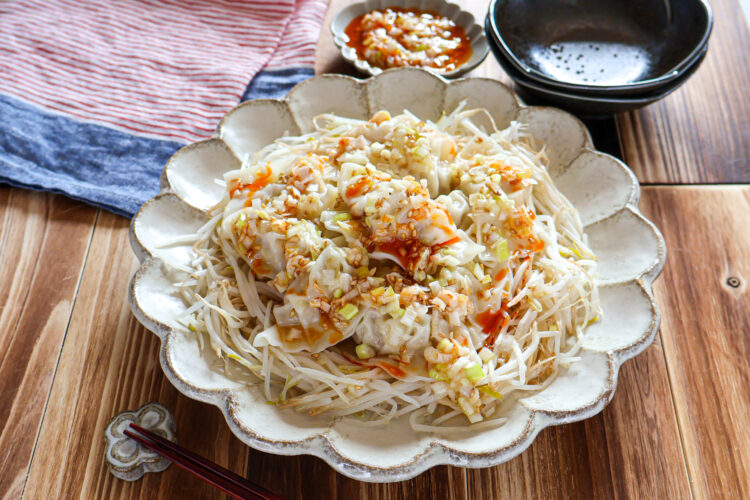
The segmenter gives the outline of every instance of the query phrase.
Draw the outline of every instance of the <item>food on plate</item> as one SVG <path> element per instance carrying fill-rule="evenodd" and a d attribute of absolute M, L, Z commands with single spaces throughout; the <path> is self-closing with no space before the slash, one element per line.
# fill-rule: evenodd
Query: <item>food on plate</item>
<path fill-rule="evenodd" d="M 181 318 L 187 335 L 196 334 L 223 362 L 226 369 L 257 382 L 269 403 L 315 414 L 355 418 L 364 425 L 376 425 L 407 414 L 414 429 L 426 431 L 502 424 L 513 394 L 524 394 L 547 387 L 559 371 L 575 361 L 586 326 L 597 319 L 600 312 L 595 282 L 596 257 L 588 247 L 577 211 L 552 182 L 546 168 L 544 150 L 518 121 L 499 131 L 485 109 L 465 109 L 463 104 L 436 122 L 423 120 L 406 111 L 394 117 L 382 110 L 366 121 L 325 114 L 315 117 L 313 133 L 279 139 L 244 160 L 241 169 L 225 173 L 225 196 L 209 214 L 210 220 L 195 234 L 179 240 L 194 243 L 195 255 L 178 286 L 188 308 Z"/>
<path fill-rule="evenodd" d="M 392 7 L 382 10 L 374 10 L 357 17 L 350 22 L 345 31 L 348 38 L 347 45 L 355 49 L 360 59 L 365 60 L 372 66 L 384 69 L 402 66 L 418 66 L 444 72 L 452 72 L 469 59 L 472 53 L 471 42 L 463 28 L 450 19 L 429 11 Z"/>

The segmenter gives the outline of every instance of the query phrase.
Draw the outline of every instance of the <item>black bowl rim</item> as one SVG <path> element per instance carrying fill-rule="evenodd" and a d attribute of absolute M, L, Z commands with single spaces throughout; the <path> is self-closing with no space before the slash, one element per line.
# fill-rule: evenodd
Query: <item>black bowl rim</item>
<path fill-rule="evenodd" d="M 683 71 L 679 78 L 651 92 L 630 97 L 618 96 L 610 97 L 598 95 L 588 95 L 564 91 L 546 86 L 537 82 L 527 80 L 524 75 L 519 72 L 504 58 L 502 52 L 491 50 L 493 55 L 506 73 L 513 81 L 523 89 L 532 92 L 536 92 L 546 97 L 552 104 L 565 108 L 565 104 L 554 104 L 555 98 L 573 100 L 582 105 L 588 105 L 594 107 L 598 104 L 609 106 L 621 106 L 627 108 L 627 110 L 634 109 L 648 105 L 663 99 L 683 85 L 697 70 L 705 58 L 708 48 L 707 44 L 699 54 L 697 60 Z M 490 49 L 499 49 L 499 45 L 490 37 Z M 589 112 L 588 116 L 612 114 L 608 112 Z"/>
<path fill-rule="evenodd" d="M 542 84 L 555 87 L 564 90 L 583 91 L 602 94 L 617 93 L 625 93 L 633 91 L 639 91 L 646 92 L 680 77 L 697 60 L 707 44 L 711 34 L 713 25 L 713 11 L 708 0 L 693 0 L 704 8 L 706 15 L 706 25 L 701 39 L 687 56 L 675 66 L 658 77 L 620 85 L 588 85 L 563 82 L 549 77 L 527 66 L 517 58 L 505 41 L 496 22 L 496 12 L 499 0 L 491 0 L 486 18 L 485 31 L 489 31 L 489 39 L 493 39 L 498 47 L 512 65 L 526 76 Z"/>
<path fill-rule="evenodd" d="M 539 92 L 558 97 L 572 98 L 587 102 L 592 104 L 598 102 L 610 104 L 622 104 L 644 102 L 654 102 L 665 97 L 682 85 L 697 69 L 704 60 L 708 50 L 708 44 L 704 45 L 693 62 L 682 70 L 678 77 L 669 81 L 646 92 L 632 94 L 604 95 L 600 93 L 591 93 L 581 90 L 562 89 L 529 79 L 526 74 L 518 70 L 500 49 L 500 46 L 491 32 L 488 40 L 491 52 L 507 75 L 516 83 L 523 87 L 527 87 Z M 499 50 L 492 50 L 493 47 Z M 486 24 L 490 21 L 486 20 Z"/>

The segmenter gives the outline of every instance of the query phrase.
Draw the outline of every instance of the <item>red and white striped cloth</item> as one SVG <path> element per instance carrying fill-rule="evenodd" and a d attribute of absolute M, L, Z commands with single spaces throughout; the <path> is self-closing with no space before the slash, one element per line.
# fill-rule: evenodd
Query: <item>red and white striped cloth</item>
<path fill-rule="evenodd" d="M 316 46 L 328 0 L 123 0 L 103 2 L 99 0 L 0 0 L 0 91 L 27 102 L 81 121 L 97 123 L 139 136 L 183 142 L 189 142 L 210 136 L 221 117 L 239 101 L 248 83 L 259 70 L 313 65 Z"/>
<path fill-rule="evenodd" d="M 321 30 L 328 4 L 328 0 L 298 0 L 295 4 L 293 16 L 274 54 L 264 69 L 281 69 L 289 67 L 311 66 L 314 64 L 317 42 L 320 36 Z"/>

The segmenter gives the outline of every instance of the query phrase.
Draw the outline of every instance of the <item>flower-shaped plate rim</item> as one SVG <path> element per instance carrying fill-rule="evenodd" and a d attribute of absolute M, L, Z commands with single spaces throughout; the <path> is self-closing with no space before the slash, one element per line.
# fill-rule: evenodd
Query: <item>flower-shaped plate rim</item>
<path fill-rule="evenodd" d="M 637 207 L 640 194 L 638 181 L 628 167 L 619 160 L 595 150 L 585 126 L 575 117 L 555 108 L 526 106 L 508 87 L 494 80 L 479 78 L 465 78 L 451 81 L 422 70 L 407 68 L 386 70 L 379 76 L 363 81 L 340 75 L 324 75 L 300 83 L 283 99 L 250 101 L 239 105 L 226 115 L 218 127 L 218 135 L 222 134 L 230 118 L 245 107 L 255 105 L 274 106 L 291 114 L 295 123 L 300 119 L 292 109 L 298 93 L 317 80 L 336 80 L 371 99 L 370 86 L 384 78 L 423 77 L 412 73 L 428 74 L 442 91 L 441 107 L 446 105 L 445 98 L 450 86 L 470 82 L 477 85 L 495 86 L 498 92 L 507 92 L 515 112 L 513 118 L 533 117 L 535 113 L 547 113 L 566 121 L 567 126 L 579 127 L 580 145 L 559 168 L 562 175 L 581 159 L 605 161 L 621 179 L 620 191 L 628 193 L 617 211 L 597 217 L 590 225 L 602 224 L 620 217 L 630 217 L 652 240 L 655 249 L 647 256 L 650 260 L 632 277 L 616 279 L 601 286 L 612 288 L 634 286 L 644 295 L 650 306 L 650 323 L 637 340 L 606 351 L 591 349 L 592 354 L 605 356 L 608 367 L 603 389 L 594 400 L 581 407 L 562 410 L 533 408 L 521 402 L 528 414 L 528 419 L 521 433 L 510 443 L 500 447 L 489 445 L 478 453 L 447 444 L 440 436 L 433 435 L 427 445 L 397 465 L 380 466 L 361 457 L 347 456 L 338 449 L 332 439 L 333 426 L 301 439 L 276 439 L 263 435 L 238 416 L 242 391 L 237 387 L 213 389 L 192 385 L 178 374 L 169 357 L 170 346 L 181 333 L 145 311 L 138 299 L 138 290 L 145 278 L 154 274 L 164 277 L 162 260 L 149 250 L 142 240 L 142 220 L 149 211 L 162 204 L 176 205 L 188 218 L 205 216 L 203 212 L 180 197 L 170 175 L 170 165 L 183 152 L 208 147 L 221 147 L 232 153 L 232 148 L 217 137 L 189 145 L 174 154 L 163 170 L 161 193 L 145 203 L 133 219 L 130 230 L 131 244 L 141 264 L 131 280 L 128 294 L 131 307 L 138 320 L 161 338 L 160 358 L 163 370 L 174 386 L 189 397 L 215 405 L 222 411 L 233 433 L 247 444 L 259 450 L 283 455 L 310 454 L 322 458 L 340 473 L 356 479 L 375 482 L 387 482 L 408 479 L 436 465 L 447 464 L 470 467 L 488 467 L 507 461 L 524 451 L 544 427 L 590 418 L 602 410 L 612 397 L 616 387 L 618 370 L 622 363 L 643 351 L 653 340 L 659 325 L 660 313 L 651 289 L 666 260 L 666 247 L 662 236 L 656 227 L 641 214 Z"/>

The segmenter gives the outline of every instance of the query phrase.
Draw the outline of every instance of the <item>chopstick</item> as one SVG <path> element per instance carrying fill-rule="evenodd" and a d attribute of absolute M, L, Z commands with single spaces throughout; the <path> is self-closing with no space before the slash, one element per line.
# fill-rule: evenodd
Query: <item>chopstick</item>
<path fill-rule="evenodd" d="M 127 429 L 123 433 L 147 448 L 167 459 L 179 467 L 189 472 L 237 499 L 244 500 L 283 500 L 283 498 L 253 483 L 229 470 L 214 463 L 194 453 L 131 422 L 130 427 L 142 435 L 136 434 Z"/>

